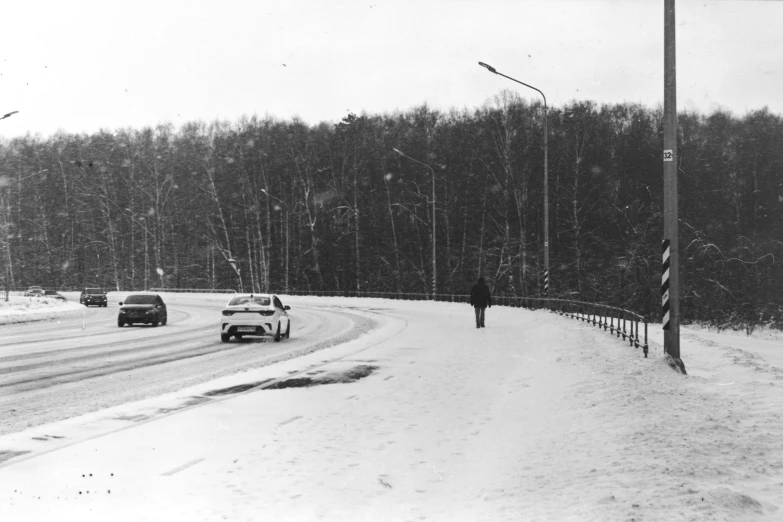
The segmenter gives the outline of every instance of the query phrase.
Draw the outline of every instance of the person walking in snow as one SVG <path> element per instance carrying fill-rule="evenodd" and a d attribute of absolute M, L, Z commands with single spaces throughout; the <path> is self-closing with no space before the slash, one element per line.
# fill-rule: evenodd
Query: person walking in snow
<path fill-rule="evenodd" d="M 486 285 L 483 277 L 480 277 L 477 283 L 472 288 L 470 296 L 470 304 L 475 308 L 476 322 L 476 328 L 485 327 L 485 309 L 492 306 L 491 294 L 489 289 Z"/>

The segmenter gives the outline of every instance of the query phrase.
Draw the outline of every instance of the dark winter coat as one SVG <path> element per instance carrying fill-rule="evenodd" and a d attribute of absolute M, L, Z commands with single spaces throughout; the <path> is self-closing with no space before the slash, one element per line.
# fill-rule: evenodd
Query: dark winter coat
<path fill-rule="evenodd" d="M 472 306 L 480 308 L 491 307 L 492 301 L 490 291 L 486 285 L 483 278 L 480 278 L 477 284 L 472 287 L 470 298 L 470 303 Z"/>

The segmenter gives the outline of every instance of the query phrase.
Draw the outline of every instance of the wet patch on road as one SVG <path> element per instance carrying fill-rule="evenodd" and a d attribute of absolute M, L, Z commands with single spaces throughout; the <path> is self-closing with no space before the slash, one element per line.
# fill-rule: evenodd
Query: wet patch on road
<path fill-rule="evenodd" d="M 32 437 L 33 440 L 46 441 L 53 439 L 62 439 L 66 437 L 62 436 L 44 434 L 43 436 L 38 436 Z"/>
<path fill-rule="evenodd" d="M 0 450 L 0 463 L 10 460 L 16 457 L 30 453 L 30 451 L 18 451 L 4 450 Z"/>
<path fill-rule="evenodd" d="M 307 387 L 330 384 L 345 383 L 350 383 L 366 377 L 380 368 L 376 366 L 366 365 L 360 365 L 343 371 L 328 373 L 316 378 L 302 377 L 283 380 L 265 388 L 266 389 L 274 389 L 297 388 Z"/>
<path fill-rule="evenodd" d="M 139 414 L 137 415 L 121 415 L 113 418 L 116 420 L 126 421 L 139 422 L 147 419 L 150 417 L 147 415 Z"/>
<path fill-rule="evenodd" d="M 206 397 L 191 397 L 190 399 L 179 405 L 174 407 L 168 408 L 160 408 L 156 411 L 156 415 L 164 414 L 180 410 L 185 408 L 203 403 L 209 401 L 210 399 Z"/>
<path fill-rule="evenodd" d="M 243 384 L 220 389 L 210 391 L 203 394 L 206 397 L 220 396 L 241 393 L 257 387 L 274 380 L 274 378 L 271 378 L 252 383 Z"/>

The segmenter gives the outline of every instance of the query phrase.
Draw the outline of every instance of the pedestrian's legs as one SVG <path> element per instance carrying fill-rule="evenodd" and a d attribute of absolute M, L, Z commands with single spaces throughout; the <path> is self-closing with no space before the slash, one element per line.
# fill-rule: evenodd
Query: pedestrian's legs
<path fill-rule="evenodd" d="M 485 317 L 485 307 L 481 307 L 480 310 L 480 326 L 483 327 L 484 327 Z"/>
<path fill-rule="evenodd" d="M 477 306 L 475 308 L 474 306 L 476 318 L 476 328 L 479 328 L 481 324 L 481 313 L 483 309 Z"/>

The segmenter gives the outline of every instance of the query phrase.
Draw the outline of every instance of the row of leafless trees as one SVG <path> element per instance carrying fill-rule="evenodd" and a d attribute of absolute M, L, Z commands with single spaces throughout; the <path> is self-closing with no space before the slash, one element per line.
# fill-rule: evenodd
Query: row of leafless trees
<path fill-rule="evenodd" d="M 305 125 L 301 122 L 252 118 L 230 123 L 191 123 L 176 129 L 170 125 L 85 135 L 57 134 L 46 138 L 29 136 L 0 143 L 1 245 L 7 282 L 18 289 L 34 283 L 62 289 L 96 285 L 119 290 L 150 288 L 233 288 L 246 291 L 345 290 L 430 293 L 432 286 L 432 223 L 437 224 L 436 267 L 438 293 L 464 293 L 480 274 L 488 279 L 497 295 L 537 295 L 541 293 L 542 251 L 543 109 L 504 91 L 484 107 L 471 111 L 437 112 L 425 106 L 390 115 L 348 115 L 338 124 Z M 599 106 L 587 101 L 549 110 L 551 296 L 603 301 L 658 316 L 662 194 L 661 111 L 631 104 Z M 680 185 L 682 310 L 685 318 L 724 325 L 782 322 L 783 311 L 783 122 L 780 116 L 761 110 L 739 117 L 724 113 L 680 115 Z M 432 215 L 432 173 L 435 177 L 436 213 Z M 394 153 L 396 147 L 417 162 Z"/>

